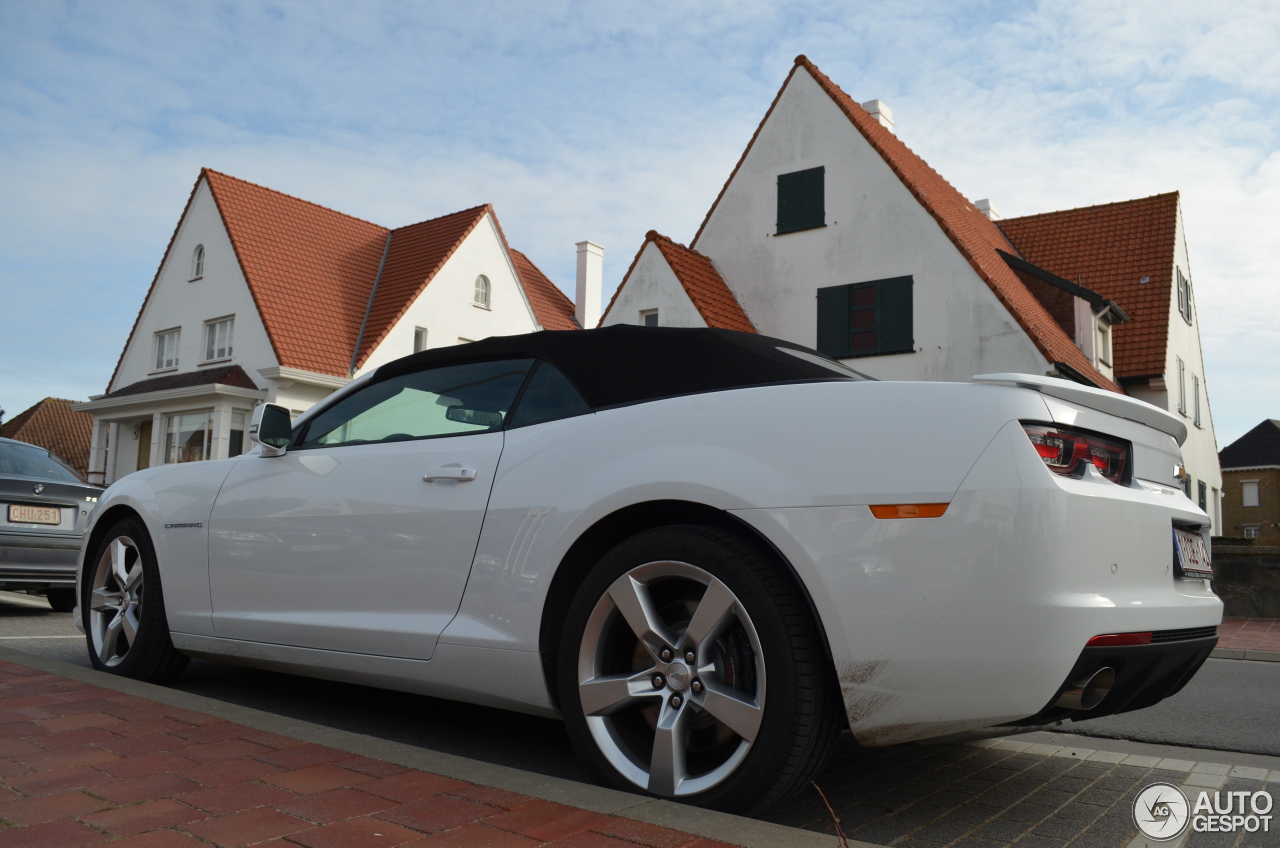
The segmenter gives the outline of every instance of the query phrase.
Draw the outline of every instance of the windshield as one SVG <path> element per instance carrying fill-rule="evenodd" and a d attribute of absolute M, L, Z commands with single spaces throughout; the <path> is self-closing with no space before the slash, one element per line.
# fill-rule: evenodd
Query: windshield
<path fill-rule="evenodd" d="M 0 442 L 0 475 L 14 476 L 73 483 L 84 483 L 83 479 L 62 460 L 43 448 L 7 442 Z"/>

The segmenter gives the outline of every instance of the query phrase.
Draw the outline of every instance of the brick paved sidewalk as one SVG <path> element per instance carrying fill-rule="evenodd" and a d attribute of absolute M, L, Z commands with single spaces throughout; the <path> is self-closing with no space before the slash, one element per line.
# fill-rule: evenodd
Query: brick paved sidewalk
<path fill-rule="evenodd" d="M 1218 649 L 1242 650 L 1254 650 L 1280 652 L 1280 620 L 1272 619 L 1224 619 L 1218 629 L 1219 633 Z"/>
<path fill-rule="evenodd" d="M 64 848 L 108 842 L 121 848 L 272 845 L 282 848 L 342 848 L 360 846 L 432 848 L 531 848 L 545 844 L 566 848 L 717 848 L 723 844 L 671 830 L 412 769 L 256 729 L 7 662 L 0 662 L 0 848 Z"/>

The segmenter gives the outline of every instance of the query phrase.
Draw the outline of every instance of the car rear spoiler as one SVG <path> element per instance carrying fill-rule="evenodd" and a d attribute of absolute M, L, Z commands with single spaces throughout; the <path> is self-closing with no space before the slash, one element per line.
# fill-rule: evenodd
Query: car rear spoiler
<path fill-rule="evenodd" d="M 978 374 L 972 378 L 973 382 L 1004 384 L 1032 390 L 1092 409 L 1143 424 L 1173 436 L 1180 446 L 1184 443 L 1188 433 L 1186 425 L 1176 416 L 1149 403 L 1127 396 L 1056 378 L 1017 373 Z"/>

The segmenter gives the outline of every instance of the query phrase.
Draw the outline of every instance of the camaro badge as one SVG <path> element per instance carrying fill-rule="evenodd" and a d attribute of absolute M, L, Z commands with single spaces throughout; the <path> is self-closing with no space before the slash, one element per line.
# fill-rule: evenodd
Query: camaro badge
<path fill-rule="evenodd" d="M 199 528 L 203 527 L 203 523 L 170 523 L 164 525 L 165 529 Z"/>

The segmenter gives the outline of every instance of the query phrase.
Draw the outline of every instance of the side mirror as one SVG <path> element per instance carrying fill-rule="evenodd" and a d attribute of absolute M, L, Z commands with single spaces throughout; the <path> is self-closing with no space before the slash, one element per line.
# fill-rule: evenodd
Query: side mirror
<path fill-rule="evenodd" d="M 249 430 L 249 438 L 262 446 L 261 455 L 265 457 L 283 456 L 292 437 L 292 426 L 289 411 L 284 407 L 274 404 L 261 404 L 255 408 Z"/>

